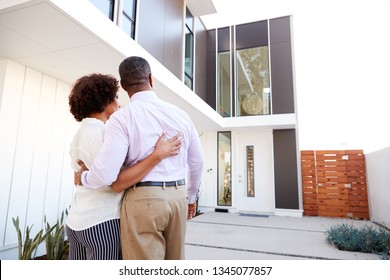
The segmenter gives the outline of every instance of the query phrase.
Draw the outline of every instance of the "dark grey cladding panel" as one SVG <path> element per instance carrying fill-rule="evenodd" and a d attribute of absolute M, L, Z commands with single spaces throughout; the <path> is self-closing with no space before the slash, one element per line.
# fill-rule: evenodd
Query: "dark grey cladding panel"
<path fill-rule="evenodd" d="M 216 110 L 216 79 L 217 81 L 216 74 L 216 30 L 208 30 L 207 33 L 207 43 L 206 66 L 207 64 L 206 71 L 206 101 L 208 105 Z"/>
<path fill-rule="evenodd" d="M 224 28 L 218 29 L 218 52 L 225 52 L 230 50 L 230 31 L 229 27 Z"/>
<path fill-rule="evenodd" d="M 251 48 L 268 45 L 268 24 L 266 20 L 262 21 L 251 23 L 239 25 L 236 26 L 236 48 L 238 49 Z"/>
<path fill-rule="evenodd" d="M 206 83 L 208 78 L 206 73 L 207 69 L 207 51 L 206 53 L 207 47 L 207 32 L 205 28 L 199 18 L 195 18 L 195 33 L 196 39 L 195 54 L 196 52 L 195 59 L 195 93 L 199 96 L 205 101 L 207 100 L 206 89 Z"/>
<path fill-rule="evenodd" d="M 210 53 L 215 53 L 216 51 L 216 31 L 215 29 L 213 30 L 208 30 L 207 33 L 207 52 Z"/>
<path fill-rule="evenodd" d="M 290 22 L 290 16 L 285 16 L 287 17 L 283 17 L 272 19 L 270 19 L 270 43 L 289 42 L 291 41 Z"/>
<path fill-rule="evenodd" d="M 272 114 L 278 114 L 295 113 L 294 91 L 293 80 L 293 73 L 291 41 L 290 22 L 290 17 L 279 18 L 270 20 L 270 54 L 271 62 L 270 60 L 272 80 Z"/>
<path fill-rule="evenodd" d="M 275 204 L 276 208 L 285 209 L 299 209 L 299 199 L 297 157 L 297 150 L 295 129 L 288 129 L 284 130 L 273 130 L 274 159 L 275 192 Z"/>
<path fill-rule="evenodd" d="M 183 40 L 182 30 L 183 26 L 183 0 L 166 0 L 162 1 L 148 0 L 138 1 L 139 9 L 139 14 L 137 19 L 138 31 L 138 43 L 144 48 L 176 76 L 181 79 L 184 65 L 182 52 Z"/>

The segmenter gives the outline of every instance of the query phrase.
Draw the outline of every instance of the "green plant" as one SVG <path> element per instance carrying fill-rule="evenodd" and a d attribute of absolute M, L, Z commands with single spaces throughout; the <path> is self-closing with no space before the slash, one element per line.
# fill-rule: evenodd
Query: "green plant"
<path fill-rule="evenodd" d="M 46 242 L 46 256 L 48 260 L 63 260 L 69 251 L 69 241 L 66 237 L 65 232 L 64 215 L 67 214 L 67 211 L 61 213 L 61 217 L 53 227 L 47 221 L 45 216 L 46 231 L 51 233 L 47 235 Z"/>
<path fill-rule="evenodd" d="M 348 251 L 355 251 L 369 253 L 373 253 L 378 254 L 381 259 L 388 259 L 390 255 L 390 232 L 382 228 L 376 229 L 372 227 L 368 226 L 359 229 L 349 225 L 342 224 L 330 228 L 326 233 L 327 237 L 327 242 L 336 246 L 338 249 Z"/>
<path fill-rule="evenodd" d="M 200 209 L 199 208 L 199 197 L 197 197 L 196 200 L 196 212 L 195 216 L 202 214 L 201 213 Z"/>
<path fill-rule="evenodd" d="M 50 234 L 51 230 L 47 231 L 44 235 L 42 230 L 40 230 L 32 240 L 30 237 L 30 235 L 32 227 L 26 226 L 25 235 L 25 237 L 23 241 L 22 234 L 22 233 L 20 229 L 19 217 L 17 215 L 16 219 L 12 218 L 13 219 L 13 223 L 16 229 L 18 238 L 18 256 L 19 260 L 30 260 L 34 259 L 39 245 L 44 241 L 49 234 Z"/>

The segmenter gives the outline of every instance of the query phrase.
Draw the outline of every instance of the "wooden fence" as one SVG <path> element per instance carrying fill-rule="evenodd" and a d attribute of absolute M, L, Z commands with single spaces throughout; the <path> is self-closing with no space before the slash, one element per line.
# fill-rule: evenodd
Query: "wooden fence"
<path fill-rule="evenodd" d="M 302 178 L 304 215 L 309 216 L 344 217 L 365 219 L 369 219 L 368 198 L 367 192 L 365 158 L 362 150 L 327 150 L 323 151 L 301 151 Z"/>

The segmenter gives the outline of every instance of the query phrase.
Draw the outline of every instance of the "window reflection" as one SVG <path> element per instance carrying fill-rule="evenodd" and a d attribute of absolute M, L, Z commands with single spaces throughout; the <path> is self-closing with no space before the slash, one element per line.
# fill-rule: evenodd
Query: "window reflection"
<path fill-rule="evenodd" d="M 255 196 L 254 183 L 254 147 L 252 146 L 247 146 L 246 149 L 247 172 L 247 197 L 253 197 Z"/>
<path fill-rule="evenodd" d="M 191 13 L 187 7 L 186 12 L 185 37 L 185 57 L 184 62 L 185 60 L 184 71 L 184 82 L 189 89 L 193 89 L 193 85 L 194 75 L 193 71 L 194 67 L 194 35 L 193 31 L 194 25 L 194 19 Z"/>
<path fill-rule="evenodd" d="M 270 114 L 270 90 L 269 67 L 268 45 L 254 48 L 237 50 L 237 95 L 237 116 L 259 115 Z"/>
<path fill-rule="evenodd" d="M 194 40 L 194 36 L 192 32 L 186 24 L 185 46 L 185 83 L 189 88 L 193 89 L 192 85 L 193 77 L 193 55 L 194 51 L 193 50 Z"/>
<path fill-rule="evenodd" d="M 94 5 L 109 18 L 112 20 L 113 20 L 114 8 L 114 0 L 90 0 L 90 2 Z"/>
<path fill-rule="evenodd" d="M 232 201 L 231 200 L 231 132 L 219 132 L 218 135 L 218 206 L 231 206 Z"/>
<path fill-rule="evenodd" d="M 135 37 L 135 25 L 136 5 L 136 0 L 123 0 L 123 1 L 122 21 L 121 26 L 122 30 L 126 32 L 130 37 L 134 39 Z"/>
<path fill-rule="evenodd" d="M 218 112 L 221 116 L 226 117 L 231 117 L 231 95 L 230 84 L 231 86 L 230 78 L 231 80 L 230 73 L 230 52 L 222 52 L 218 54 L 218 104 L 219 104 L 218 108 Z"/>

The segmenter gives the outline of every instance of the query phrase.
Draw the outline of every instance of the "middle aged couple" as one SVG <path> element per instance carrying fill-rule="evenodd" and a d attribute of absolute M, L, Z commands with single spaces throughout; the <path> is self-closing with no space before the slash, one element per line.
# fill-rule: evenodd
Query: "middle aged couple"
<path fill-rule="evenodd" d="M 171 260 L 185 258 L 184 247 L 187 220 L 192 218 L 196 213 L 196 200 L 200 185 L 203 166 L 203 158 L 199 136 L 190 118 L 185 112 L 173 105 L 159 99 L 154 91 L 151 70 L 149 64 L 144 58 L 133 56 L 125 59 L 119 66 L 120 84 L 130 97 L 130 103 L 118 110 L 118 82 L 113 76 L 101 74 L 93 74 L 79 78 L 72 88 L 69 98 L 70 111 L 81 126 L 75 135 L 70 147 L 71 161 L 75 174 L 76 189 L 67 220 L 67 234 L 70 243 L 69 258 L 77 260 L 128 259 L 142 260 L 140 259 Z"/>

